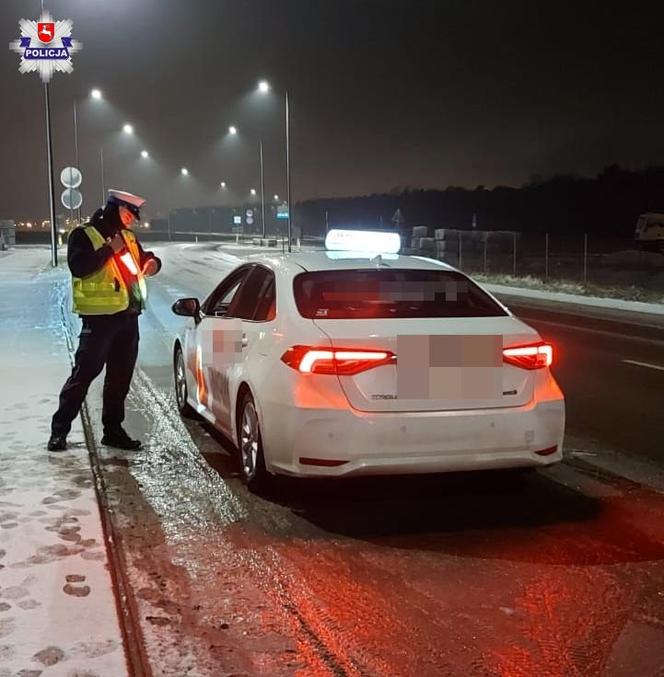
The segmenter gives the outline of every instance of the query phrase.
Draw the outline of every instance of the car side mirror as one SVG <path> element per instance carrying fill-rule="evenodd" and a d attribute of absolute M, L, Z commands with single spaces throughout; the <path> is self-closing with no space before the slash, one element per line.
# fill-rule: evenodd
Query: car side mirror
<path fill-rule="evenodd" d="M 198 299 L 193 297 L 188 298 L 182 298 L 177 300 L 172 306 L 172 312 L 178 315 L 188 317 L 192 317 L 198 321 L 200 313 L 200 304 Z"/>

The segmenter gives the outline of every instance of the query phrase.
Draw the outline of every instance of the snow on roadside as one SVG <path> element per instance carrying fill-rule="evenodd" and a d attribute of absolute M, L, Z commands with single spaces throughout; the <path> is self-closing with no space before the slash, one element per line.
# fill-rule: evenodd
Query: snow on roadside
<path fill-rule="evenodd" d="M 48 262 L 48 250 L 18 250 L 0 263 L 0 310 L 3 318 L 0 335 L 4 358 L 0 371 L 3 386 L 0 390 L 0 676 L 21 674 L 66 675 L 72 674 L 120 677 L 127 672 L 98 507 L 81 421 L 76 420 L 69 438 L 70 450 L 56 454 L 45 451 L 51 416 L 57 404 L 58 392 L 71 369 L 61 321 L 58 298 L 68 278 L 63 270 L 44 270 Z"/>
<path fill-rule="evenodd" d="M 664 315 L 664 304 L 598 297 L 536 289 L 509 286 L 485 283 L 480 283 L 492 293 L 523 297 L 524 298 L 538 299 L 594 307 L 659 315 Z"/>

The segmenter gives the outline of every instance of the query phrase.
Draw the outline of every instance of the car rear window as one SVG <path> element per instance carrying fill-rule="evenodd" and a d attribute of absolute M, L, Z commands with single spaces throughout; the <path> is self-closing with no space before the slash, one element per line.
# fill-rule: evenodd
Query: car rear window
<path fill-rule="evenodd" d="M 294 279 L 294 295 L 299 312 L 303 317 L 313 319 L 348 319 L 470 317 L 505 316 L 505 311 L 474 283 L 462 274 L 452 271 L 397 269 L 373 270 L 343 270 L 308 272 L 300 274 Z"/>

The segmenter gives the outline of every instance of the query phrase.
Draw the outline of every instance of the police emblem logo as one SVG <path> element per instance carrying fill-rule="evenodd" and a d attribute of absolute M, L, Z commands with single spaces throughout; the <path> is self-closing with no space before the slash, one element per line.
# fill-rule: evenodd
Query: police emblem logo
<path fill-rule="evenodd" d="M 69 20 L 54 20 L 48 12 L 44 11 L 37 21 L 23 19 L 19 21 L 21 37 L 9 43 L 10 50 L 17 52 L 21 57 L 19 68 L 20 73 L 35 72 L 39 73 L 43 82 L 49 82 L 55 72 L 71 73 L 73 69 L 72 56 L 82 48 L 81 43 L 72 38 L 73 21 Z"/>

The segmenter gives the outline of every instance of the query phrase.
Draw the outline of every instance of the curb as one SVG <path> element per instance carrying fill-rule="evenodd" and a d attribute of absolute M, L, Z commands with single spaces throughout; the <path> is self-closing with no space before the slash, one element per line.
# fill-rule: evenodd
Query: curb
<path fill-rule="evenodd" d="M 86 400 L 81 407 L 81 419 L 93 477 L 96 497 L 109 566 L 109 572 L 115 599 L 118 621 L 123 643 L 128 677 L 154 677 L 145 650 L 145 642 L 138 618 L 139 614 L 132 596 L 126 564 L 119 546 L 121 539 L 111 519 L 101 461 L 98 453 Z M 73 366 L 74 343 L 66 315 L 65 300 L 61 299 L 61 314 L 70 360 Z"/>

